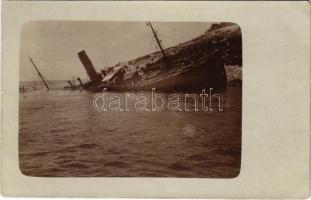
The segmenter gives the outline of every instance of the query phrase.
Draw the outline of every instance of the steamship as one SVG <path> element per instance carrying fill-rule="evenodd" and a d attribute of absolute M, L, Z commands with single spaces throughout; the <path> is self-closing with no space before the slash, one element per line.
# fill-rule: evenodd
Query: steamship
<path fill-rule="evenodd" d="M 152 24 L 149 21 L 147 24 L 150 28 L 160 50 L 151 54 L 123 63 L 100 70 L 100 72 L 96 71 L 91 61 L 84 50 L 78 53 L 80 59 L 89 77 L 90 81 L 83 84 L 83 88 L 88 91 L 95 92 L 101 92 L 105 87 L 109 91 L 131 91 L 150 90 L 153 88 L 164 91 L 197 90 L 212 88 L 216 90 L 225 90 L 227 86 L 227 78 L 224 64 L 234 64 L 241 65 L 242 44 L 240 27 L 233 23 L 215 23 L 202 35 L 189 41 L 167 49 L 163 49 L 159 38 Z"/>

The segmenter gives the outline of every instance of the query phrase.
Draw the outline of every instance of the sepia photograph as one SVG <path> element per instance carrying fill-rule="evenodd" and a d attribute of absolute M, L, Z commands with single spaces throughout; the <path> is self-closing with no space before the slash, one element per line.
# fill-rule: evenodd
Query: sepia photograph
<path fill-rule="evenodd" d="M 39 177 L 161 177 L 184 178 L 234 178 L 240 175 L 241 167 L 242 125 L 242 35 L 240 26 L 232 22 L 173 22 L 143 21 L 139 22 L 121 21 L 47 21 L 31 21 L 24 23 L 20 33 L 19 86 L 18 158 L 20 171 L 26 176 Z"/>
<path fill-rule="evenodd" d="M 310 47 L 310 4 L 302 1 L 240 2 L 220 1 L 12 1 L 2 1 L 1 92 L 1 194 L 6 197 L 108 198 L 152 198 L 211 199 L 301 199 L 310 196 Z"/>

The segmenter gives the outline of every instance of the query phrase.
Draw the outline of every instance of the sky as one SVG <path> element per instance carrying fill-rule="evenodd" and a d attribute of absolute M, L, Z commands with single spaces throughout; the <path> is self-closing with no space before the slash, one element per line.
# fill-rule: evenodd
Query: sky
<path fill-rule="evenodd" d="M 83 66 L 78 57 L 77 53 L 82 50 L 85 50 L 97 71 L 105 67 L 111 66 L 121 62 L 128 61 L 153 52 L 158 51 L 157 45 L 154 38 L 150 27 L 146 26 L 146 22 L 116 22 L 94 21 L 37 21 L 33 22 L 28 22 L 23 26 L 21 34 L 20 69 L 20 80 L 25 81 L 38 80 L 37 74 L 29 59 L 30 56 L 36 65 L 47 80 L 69 80 L 74 76 L 84 78 L 88 78 Z M 188 41 L 203 34 L 209 27 L 211 23 L 191 22 L 151 22 L 158 35 L 162 42 L 163 47 L 166 48 Z"/>

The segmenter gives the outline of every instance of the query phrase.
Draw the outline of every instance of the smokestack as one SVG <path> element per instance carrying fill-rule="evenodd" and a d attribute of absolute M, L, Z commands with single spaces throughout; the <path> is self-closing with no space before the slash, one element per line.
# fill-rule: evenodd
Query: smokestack
<path fill-rule="evenodd" d="M 92 83 L 99 83 L 102 79 L 101 75 L 97 73 L 91 61 L 88 57 L 85 51 L 84 50 L 80 52 L 79 51 L 78 55 L 87 72 L 88 75 Z"/>

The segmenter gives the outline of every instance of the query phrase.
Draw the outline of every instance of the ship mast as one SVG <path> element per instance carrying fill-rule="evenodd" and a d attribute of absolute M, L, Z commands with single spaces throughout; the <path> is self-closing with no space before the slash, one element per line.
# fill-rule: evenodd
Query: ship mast
<path fill-rule="evenodd" d="M 36 66 L 31 58 L 29 57 L 30 60 L 32 64 L 36 70 L 38 74 L 39 78 L 40 77 L 44 84 L 47 89 L 48 90 L 49 90 L 49 86 L 48 85 L 44 79 L 42 75 Z"/>
<path fill-rule="evenodd" d="M 151 29 L 155 39 L 156 39 L 156 41 L 159 47 L 165 61 L 168 67 L 169 67 L 169 62 L 167 57 L 162 47 L 161 42 L 161 41 L 158 37 L 155 30 L 154 29 L 151 23 L 152 22 L 147 22 L 147 27 L 148 25 Z"/>

